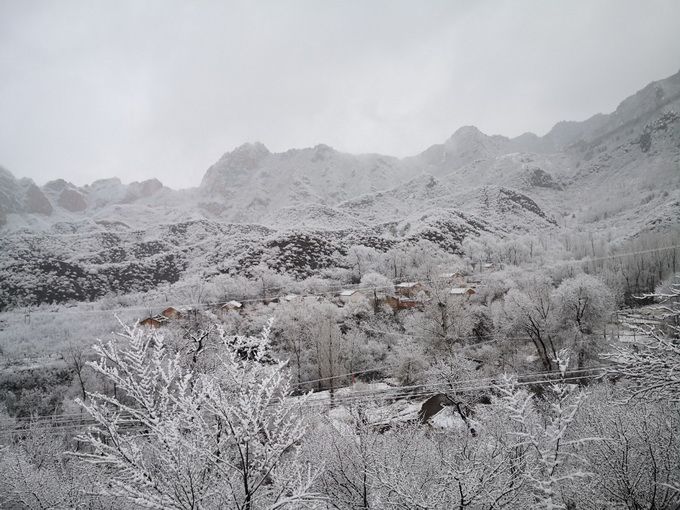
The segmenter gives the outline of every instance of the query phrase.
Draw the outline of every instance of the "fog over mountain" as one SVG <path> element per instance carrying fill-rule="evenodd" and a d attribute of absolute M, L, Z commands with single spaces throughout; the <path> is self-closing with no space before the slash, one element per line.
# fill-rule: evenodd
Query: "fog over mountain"
<path fill-rule="evenodd" d="M 528 0 L 513 2 L 433 2 L 417 7 L 404 0 L 377 0 L 368 4 L 302 0 L 294 2 L 203 2 L 201 6 L 177 0 L 99 2 L 96 6 L 77 0 L 56 3 L 36 0 L 28 2 L 8 1 L 0 3 L 0 136 L 0 165 L 41 185 L 58 177 L 82 185 L 112 175 L 126 182 L 157 178 L 172 188 L 196 186 L 204 170 L 225 151 L 246 141 L 262 141 L 272 153 L 323 143 L 348 153 L 378 152 L 402 157 L 411 156 L 450 136 L 461 125 L 476 125 L 483 133 L 516 137 L 529 130 L 544 136 L 558 119 L 582 121 L 595 113 L 612 111 L 621 99 L 651 81 L 676 72 L 680 58 L 676 20 L 680 15 L 680 4 L 670 0 L 545 3 Z"/>

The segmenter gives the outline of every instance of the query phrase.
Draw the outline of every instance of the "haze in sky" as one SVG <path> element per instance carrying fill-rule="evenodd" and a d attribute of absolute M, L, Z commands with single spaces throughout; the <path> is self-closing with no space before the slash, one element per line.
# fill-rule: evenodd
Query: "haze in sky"
<path fill-rule="evenodd" d="M 619 101 L 652 81 L 664 78 L 680 70 L 679 3 L 675 0 L 633 1 L 402 1 L 184 1 L 168 0 L 64 1 L 0 0 L 0 164 L 21 177 L 30 177 L 40 184 L 61 177 L 80 185 L 114 175 L 126 182 L 154 177 L 173 187 L 197 186 L 205 170 L 224 153 L 247 141 L 262 141 L 272 152 L 324 143 L 346 152 L 377 152 L 400 156 L 412 155 L 446 139 L 461 125 L 475 125 L 486 133 L 515 136 L 527 131 L 545 134 L 558 120 L 582 120 L 596 113 L 613 111 Z"/>

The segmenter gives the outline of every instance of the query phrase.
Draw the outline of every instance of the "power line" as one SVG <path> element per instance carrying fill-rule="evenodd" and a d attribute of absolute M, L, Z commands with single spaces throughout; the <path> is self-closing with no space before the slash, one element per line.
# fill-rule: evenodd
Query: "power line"
<path fill-rule="evenodd" d="M 454 381 L 393 387 L 384 389 L 375 389 L 371 388 L 342 395 L 326 395 L 319 398 L 295 397 L 284 397 L 301 400 L 298 404 L 303 407 L 314 408 L 321 406 L 334 406 L 374 400 L 392 400 L 411 399 L 423 396 L 431 396 L 439 393 L 444 390 L 455 393 L 460 393 L 493 389 L 503 384 L 498 383 L 506 374 L 498 374 L 484 378 L 473 378 Z M 599 377 L 612 365 L 601 365 L 595 367 L 573 370 L 563 374 L 558 371 L 547 371 L 534 373 L 514 374 L 517 379 L 514 385 L 527 385 L 576 380 Z M 64 426 L 70 427 L 74 422 L 78 422 L 79 426 L 97 424 L 96 420 L 88 416 L 73 413 L 67 415 L 30 417 L 4 421 L 8 425 L 28 424 L 29 428 L 24 430 L 35 430 L 31 425 L 39 425 L 53 424 L 44 428 L 60 430 Z M 127 419 L 134 416 L 128 412 L 118 413 L 118 418 Z M 273 399 L 270 405 L 276 405 L 282 403 L 284 399 Z M 352 388 L 346 386 L 337 390 Z"/>
<path fill-rule="evenodd" d="M 491 389 L 501 385 L 497 383 L 504 375 L 497 375 L 492 377 L 463 380 L 451 382 L 444 381 L 439 383 L 414 385 L 402 387 L 396 387 L 385 390 L 370 390 L 324 399 L 310 399 L 311 404 L 322 400 L 326 402 L 340 402 L 358 399 L 370 398 L 377 395 L 387 398 L 399 398 L 421 393 L 433 393 L 433 390 L 449 390 L 453 392 L 465 392 L 474 390 Z M 572 377 L 580 377 L 573 374 L 606 370 L 607 366 L 601 366 L 571 371 L 564 375 L 558 371 L 551 371 L 533 374 L 515 374 L 522 384 L 531 384 L 551 381 L 555 382 Z M 548 376 L 554 376 L 558 379 L 547 379 Z"/>
<path fill-rule="evenodd" d="M 679 249 L 680 245 L 672 245 L 668 246 L 636 251 L 610 255 L 606 256 L 597 257 L 593 257 L 586 259 L 582 259 L 573 262 L 580 263 L 586 263 L 625 257 L 658 252 Z M 564 261 L 565 263 L 571 261 Z"/>
<path fill-rule="evenodd" d="M 378 395 L 363 395 L 350 399 L 329 398 L 322 401 L 311 401 L 294 404 L 301 408 L 312 409 L 322 407 L 332 407 L 340 405 L 348 405 L 366 402 L 380 402 L 386 400 L 398 400 L 429 397 L 441 393 L 439 391 L 425 390 L 420 392 L 400 394 Z M 92 418 L 79 423 L 63 424 L 58 424 L 54 426 L 45 426 L 31 427 L 24 429 L 8 429 L 0 432 L 0 437 L 8 437 L 14 434 L 25 432 L 40 432 L 47 435 L 56 435 L 71 430 L 81 430 L 85 427 L 95 426 L 100 423 Z M 577 376 L 565 375 L 561 376 L 559 371 L 553 374 L 560 378 L 529 381 L 516 381 L 512 383 L 513 387 L 532 385 L 539 385 L 559 383 L 572 383 L 576 381 L 601 377 L 602 373 Z M 457 393 L 494 389 L 503 386 L 503 384 L 482 384 L 456 388 Z M 120 432 L 132 431 L 145 428 L 145 424 L 133 420 L 121 423 L 125 425 L 131 425 Z"/>

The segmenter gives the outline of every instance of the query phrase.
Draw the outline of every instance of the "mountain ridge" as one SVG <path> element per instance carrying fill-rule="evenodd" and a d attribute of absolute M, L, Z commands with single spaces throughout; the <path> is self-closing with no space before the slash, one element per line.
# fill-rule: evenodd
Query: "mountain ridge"
<path fill-rule="evenodd" d="M 347 154 L 325 145 L 274 153 L 260 142 L 244 144 L 225 154 L 207 170 L 199 186 L 181 190 L 169 189 L 156 179 L 124 184 L 117 178 L 101 179 L 82 187 L 59 178 L 38 187 L 31 179 L 19 179 L 0 167 L 0 309 L 17 303 L 94 299 L 106 294 L 149 289 L 193 274 L 203 277 L 222 272 L 250 275 L 251 268 L 263 265 L 300 279 L 333 269 L 352 246 L 360 244 L 379 251 L 421 242 L 430 242 L 451 253 L 460 253 L 464 239 L 484 234 L 499 237 L 562 230 L 607 231 L 612 239 L 624 239 L 648 231 L 666 231 L 680 226 L 680 114 L 680 77 L 679 73 L 651 84 L 621 102 L 614 113 L 596 115 L 582 122 L 560 122 L 541 138 L 529 132 L 514 138 L 485 134 L 473 126 L 463 126 L 442 143 L 433 145 L 416 155 L 402 159 L 378 154 Z"/>

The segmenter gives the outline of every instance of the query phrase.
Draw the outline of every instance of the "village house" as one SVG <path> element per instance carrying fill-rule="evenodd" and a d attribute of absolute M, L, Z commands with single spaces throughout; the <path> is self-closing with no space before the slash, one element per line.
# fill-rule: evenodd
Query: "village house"
<path fill-rule="evenodd" d="M 187 319 L 191 317 L 196 318 L 198 311 L 197 309 L 193 308 L 184 307 L 180 308 L 176 308 L 171 306 L 162 311 L 160 315 L 170 320 Z"/>
<path fill-rule="evenodd" d="M 410 298 L 414 298 L 421 292 L 425 292 L 425 287 L 419 282 L 403 282 L 395 285 L 395 292 L 400 296 Z"/>
<path fill-rule="evenodd" d="M 220 312 L 225 313 L 231 311 L 241 311 L 243 308 L 243 304 L 240 302 L 233 300 L 227 302 L 220 306 Z"/>
<path fill-rule="evenodd" d="M 454 287 L 449 291 L 449 295 L 456 298 L 468 298 L 476 293 L 475 289 L 468 287 Z"/>
<path fill-rule="evenodd" d="M 182 313 L 177 309 L 173 307 L 169 307 L 167 308 L 161 312 L 162 313 L 160 314 L 169 319 L 177 319 L 182 317 Z"/>
<path fill-rule="evenodd" d="M 422 305 L 422 301 L 415 299 L 408 298 L 400 296 L 386 295 L 381 301 L 386 304 L 391 308 L 396 311 L 400 310 L 416 308 Z"/>
<path fill-rule="evenodd" d="M 456 271 L 457 272 L 452 272 L 442 273 L 438 275 L 438 279 L 442 280 L 448 284 L 453 285 L 459 287 L 465 286 L 467 282 L 466 280 L 466 276 L 460 272 Z"/>
<path fill-rule="evenodd" d="M 338 295 L 342 303 L 346 304 L 352 302 L 359 302 L 367 298 L 357 289 L 348 289 L 341 291 Z"/>
<path fill-rule="evenodd" d="M 168 322 L 168 318 L 162 315 L 157 315 L 155 316 L 146 318 L 140 321 L 139 324 L 141 326 L 148 327 L 154 329 L 159 328 Z"/>

